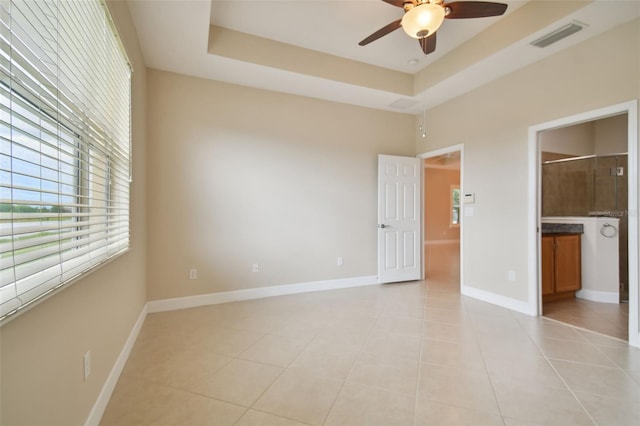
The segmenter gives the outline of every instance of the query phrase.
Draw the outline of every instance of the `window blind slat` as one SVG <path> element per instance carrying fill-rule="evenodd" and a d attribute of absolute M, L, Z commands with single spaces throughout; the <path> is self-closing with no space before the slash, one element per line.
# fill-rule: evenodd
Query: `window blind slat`
<path fill-rule="evenodd" d="M 0 179 L 0 321 L 94 267 L 127 250 L 129 246 L 130 118 L 130 69 L 105 7 L 97 0 L 76 2 L 65 0 L 0 0 Z"/>

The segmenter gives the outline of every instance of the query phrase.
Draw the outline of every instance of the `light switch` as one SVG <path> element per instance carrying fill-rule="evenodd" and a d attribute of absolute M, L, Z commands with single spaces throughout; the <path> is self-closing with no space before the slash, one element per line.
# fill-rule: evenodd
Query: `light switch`
<path fill-rule="evenodd" d="M 466 204 L 471 204 L 475 203 L 475 194 L 473 193 L 465 193 L 463 197 L 463 202 Z"/>

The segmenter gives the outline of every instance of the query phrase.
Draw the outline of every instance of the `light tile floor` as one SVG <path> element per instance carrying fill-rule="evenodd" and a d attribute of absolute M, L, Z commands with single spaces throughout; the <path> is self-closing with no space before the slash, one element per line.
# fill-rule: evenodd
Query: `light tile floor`
<path fill-rule="evenodd" d="M 603 334 L 625 340 L 628 339 L 629 303 L 611 304 L 613 303 L 600 303 L 577 298 L 571 298 L 545 303 L 543 307 L 544 316 L 558 321 Z"/>
<path fill-rule="evenodd" d="M 102 425 L 346 425 L 361 426 L 448 425 L 640 425 L 640 352 L 620 341 L 541 318 L 530 317 L 459 295 L 457 285 L 432 280 L 417 282 L 364 287 L 225 304 L 149 315 L 102 419 Z"/>

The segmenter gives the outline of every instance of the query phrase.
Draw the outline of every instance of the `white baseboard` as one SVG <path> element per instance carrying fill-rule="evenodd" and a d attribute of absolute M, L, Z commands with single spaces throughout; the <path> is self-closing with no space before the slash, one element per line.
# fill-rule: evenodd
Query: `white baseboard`
<path fill-rule="evenodd" d="M 148 312 L 147 304 L 145 304 L 126 341 L 110 373 L 107 378 L 97 399 L 93 406 L 85 423 L 86 426 L 97 426 L 100 422 L 109 401 L 119 378 L 125 366 Z"/>
<path fill-rule="evenodd" d="M 466 285 L 462 285 L 461 288 L 461 294 L 489 303 L 522 313 L 528 315 L 537 316 L 537 309 L 527 302 L 515 299 L 490 292 Z"/>
<path fill-rule="evenodd" d="M 379 284 L 377 276 L 360 277 L 312 282 L 241 290 L 154 301 L 147 302 L 132 329 L 104 385 L 85 422 L 86 426 L 98 426 L 109 401 L 130 354 L 146 317 L 148 313 L 159 312 L 229 302 L 264 298 L 276 296 L 345 288 Z"/>
<path fill-rule="evenodd" d="M 365 276 L 359 277 L 302 283 L 282 285 L 206 294 L 176 298 L 156 300 L 148 302 L 148 309 L 149 313 L 159 312 L 210 305 L 231 302 L 264 298 L 278 296 L 311 292 L 379 284 L 378 276 Z"/>
<path fill-rule="evenodd" d="M 591 301 L 605 303 L 611 303 L 618 304 L 620 303 L 619 296 L 619 292 L 610 292 L 598 291 L 586 289 L 582 289 L 576 292 L 576 297 L 579 298 Z"/>

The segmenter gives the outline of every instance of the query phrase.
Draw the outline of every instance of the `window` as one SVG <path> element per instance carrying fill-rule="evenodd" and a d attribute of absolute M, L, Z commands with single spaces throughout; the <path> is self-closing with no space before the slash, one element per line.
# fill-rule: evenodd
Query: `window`
<path fill-rule="evenodd" d="M 460 187 L 452 185 L 450 190 L 451 200 L 450 204 L 451 206 L 450 226 L 455 227 L 460 225 Z"/>
<path fill-rule="evenodd" d="M 105 6 L 98 0 L 73 1 L 61 0 L 0 0 L 0 158 L 0 320 L 20 310 L 129 248 L 130 122 L 130 68 Z"/>

